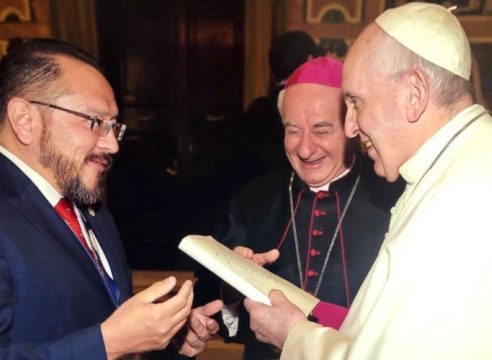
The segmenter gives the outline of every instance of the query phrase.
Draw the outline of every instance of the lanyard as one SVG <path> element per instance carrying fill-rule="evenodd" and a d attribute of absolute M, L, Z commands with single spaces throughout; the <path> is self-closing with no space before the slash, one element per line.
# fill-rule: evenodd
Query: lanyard
<path fill-rule="evenodd" d="M 83 213 L 79 211 L 84 226 L 88 235 L 88 245 L 91 251 L 94 256 L 88 253 L 91 260 L 98 271 L 100 278 L 101 278 L 112 301 L 115 306 L 118 307 L 120 298 L 120 291 L 118 285 L 114 279 L 110 277 L 104 268 L 100 257 L 101 251 L 97 239 L 95 235 L 92 227 L 85 217 Z"/>

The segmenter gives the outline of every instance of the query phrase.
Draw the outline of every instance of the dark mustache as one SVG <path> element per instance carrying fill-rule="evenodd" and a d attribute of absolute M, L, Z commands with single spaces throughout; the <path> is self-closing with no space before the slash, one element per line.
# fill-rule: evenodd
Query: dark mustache
<path fill-rule="evenodd" d="M 106 165 L 106 170 L 109 170 L 111 167 L 113 163 L 113 157 L 109 154 L 91 154 L 87 156 L 85 160 L 86 162 L 91 161 L 103 161 Z"/>

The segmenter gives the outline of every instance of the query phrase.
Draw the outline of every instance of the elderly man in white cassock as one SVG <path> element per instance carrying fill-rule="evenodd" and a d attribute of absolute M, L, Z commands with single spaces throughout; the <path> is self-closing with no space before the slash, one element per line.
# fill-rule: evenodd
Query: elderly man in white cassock
<path fill-rule="evenodd" d="M 463 29 L 451 10 L 435 4 L 413 2 L 384 12 L 361 33 L 348 54 L 344 68 L 343 90 L 348 109 L 345 126 L 346 136 L 359 136 L 368 149 L 369 156 L 375 160 L 375 171 L 392 183 L 400 174 L 407 183 L 405 191 L 393 209 L 389 230 L 378 255 L 339 331 L 312 323 L 278 291 L 271 292 L 272 308 L 246 299 L 245 304 L 251 316 L 251 326 L 259 339 L 283 349 L 281 359 L 420 359 L 491 359 L 490 328 L 492 317 L 492 235 L 490 229 L 490 205 L 492 201 L 492 118 L 483 107 L 474 103 L 470 82 L 471 62 L 470 47 Z"/>

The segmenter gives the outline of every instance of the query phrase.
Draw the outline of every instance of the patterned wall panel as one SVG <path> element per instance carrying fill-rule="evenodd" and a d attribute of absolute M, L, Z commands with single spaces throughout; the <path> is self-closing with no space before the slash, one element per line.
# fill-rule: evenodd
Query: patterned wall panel
<path fill-rule="evenodd" d="M 362 19 L 363 5 L 363 1 L 361 0 L 350 1 L 342 0 L 337 1 L 323 0 L 308 0 L 306 3 L 306 23 L 328 23 L 326 24 L 334 23 L 360 23 Z"/>
<path fill-rule="evenodd" d="M 3 0 L 0 9 L 0 21 L 5 22 L 27 22 L 32 21 L 31 5 L 29 0 Z"/>
<path fill-rule="evenodd" d="M 46 37 L 50 36 L 49 16 L 49 0 L 2 0 L 0 3 L 0 57 L 4 55 L 13 39 L 25 39 L 35 37 Z"/>
<path fill-rule="evenodd" d="M 363 0 L 341 0 L 337 1 L 329 0 L 305 0 L 305 24 L 317 24 L 326 28 L 327 33 L 331 34 L 336 28 L 338 24 L 347 27 L 354 25 L 358 28 L 364 21 L 364 4 Z M 339 58 L 344 58 L 350 45 L 351 39 L 335 36 L 325 36 L 321 34 L 315 37 L 322 48 L 323 48 L 329 53 Z"/>
<path fill-rule="evenodd" d="M 301 29 L 306 31 L 312 35 L 320 44 L 324 48 L 331 54 L 339 58 L 344 58 L 350 45 L 365 25 L 374 19 L 380 12 L 384 10 L 385 5 L 384 0 L 286 0 L 287 4 L 287 30 L 296 29 Z"/>

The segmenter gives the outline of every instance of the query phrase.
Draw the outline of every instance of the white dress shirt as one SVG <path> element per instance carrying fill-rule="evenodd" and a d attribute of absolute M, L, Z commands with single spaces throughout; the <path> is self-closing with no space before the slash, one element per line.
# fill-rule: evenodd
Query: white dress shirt
<path fill-rule="evenodd" d="M 34 184 L 54 208 L 63 196 L 59 193 L 56 190 L 45 178 L 31 168 L 24 162 L 5 148 L 0 145 L 0 153 L 6 157 L 20 169 Z M 112 279 L 113 275 L 108 261 L 95 235 L 92 239 L 94 240 L 98 249 L 98 254 L 105 270 Z M 80 211 L 75 204 L 73 204 L 82 231 L 85 239 L 89 239 L 89 235 L 82 219 Z"/>

